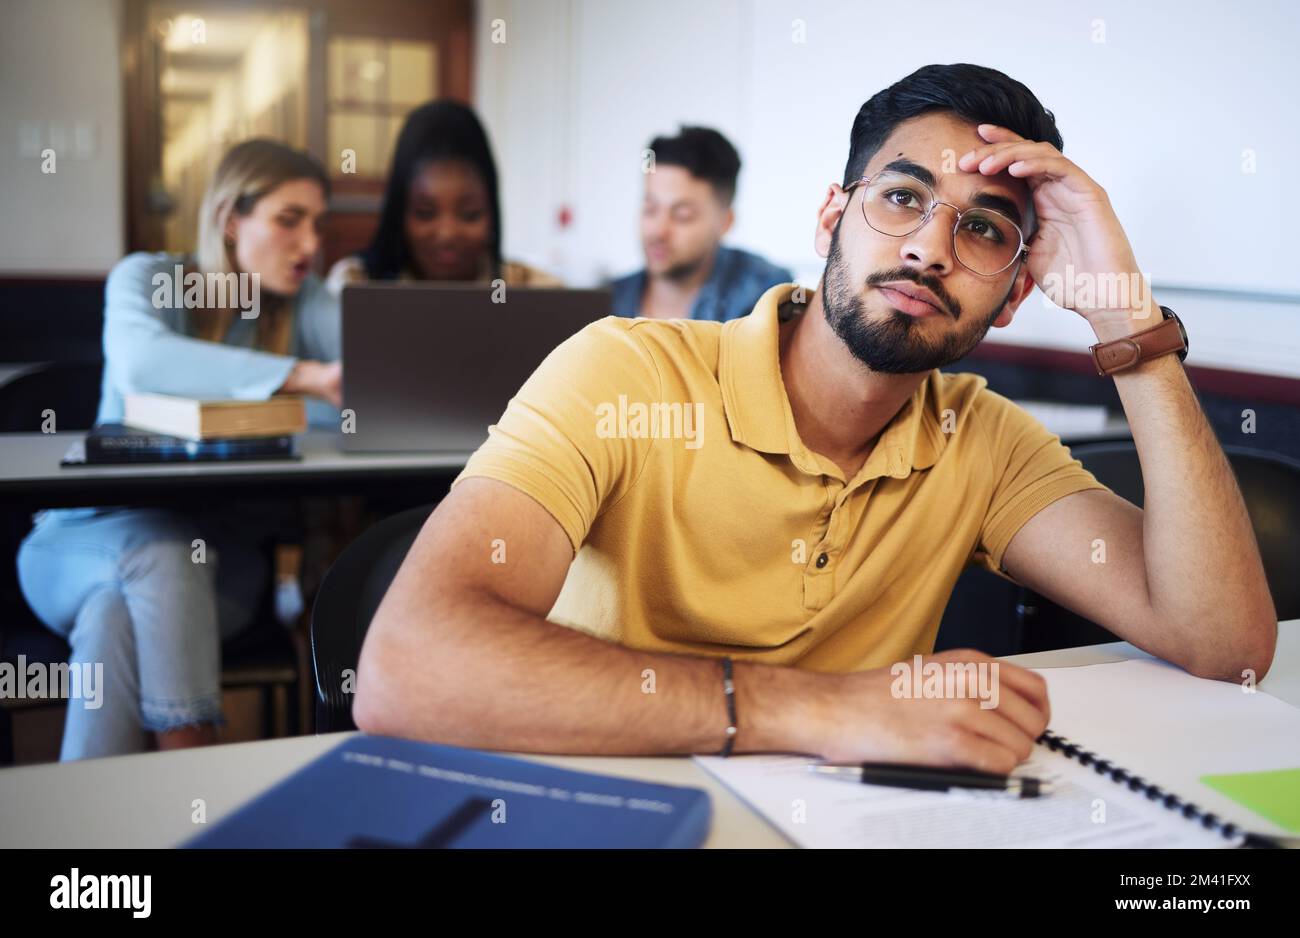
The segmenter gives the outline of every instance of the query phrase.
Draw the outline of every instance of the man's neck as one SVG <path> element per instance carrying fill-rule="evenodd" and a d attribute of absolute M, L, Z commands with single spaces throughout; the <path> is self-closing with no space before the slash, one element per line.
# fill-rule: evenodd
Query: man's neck
<path fill-rule="evenodd" d="M 716 256 L 716 250 L 686 276 L 679 278 L 671 278 L 662 274 L 647 274 L 640 315 L 652 318 L 689 318 L 693 304 L 701 289 L 711 276 Z"/>
<path fill-rule="evenodd" d="M 869 456 L 883 428 L 889 423 L 927 377 L 928 372 L 898 375 L 872 371 L 854 356 L 825 320 L 820 284 L 803 312 L 780 326 L 780 368 L 799 436 L 808 448 L 830 459 L 841 468 L 846 482 L 851 480 Z"/>

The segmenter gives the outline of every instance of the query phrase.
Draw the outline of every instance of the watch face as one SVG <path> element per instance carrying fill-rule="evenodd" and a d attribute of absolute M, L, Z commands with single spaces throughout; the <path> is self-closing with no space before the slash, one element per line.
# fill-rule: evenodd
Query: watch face
<path fill-rule="evenodd" d="M 1184 348 L 1178 352 L 1180 361 L 1185 360 L 1188 349 L 1188 336 L 1181 320 L 1169 307 L 1161 306 L 1160 308 L 1164 319 L 1172 319 L 1177 323 Z"/>

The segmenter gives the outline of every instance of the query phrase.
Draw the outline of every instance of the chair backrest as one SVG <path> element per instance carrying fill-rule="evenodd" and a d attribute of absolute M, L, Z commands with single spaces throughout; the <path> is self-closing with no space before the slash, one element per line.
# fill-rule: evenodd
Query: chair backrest
<path fill-rule="evenodd" d="M 93 426 L 98 409 L 103 362 L 58 361 L 38 364 L 0 386 L 0 432 L 42 432 L 44 419 L 43 414 L 48 410 L 54 412 L 57 431 L 86 430 Z"/>
<path fill-rule="evenodd" d="M 30 277 L 0 274 L 0 321 L 3 325 L 3 351 L 0 356 L 5 362 L 79 361 L 92 362 L 101 360 L 103 355 L 102 340 L 104 319 L 106 275 L 81 276 L 58 274 Z"/>
<path fill-rule="evenodd" d="M 1300 462 L 1279 454 L 1232 445 L 1223 447 L 1238 481 L 1255 533 L 1279 619 L 1300 618 L 1300 583 L 1296 558 L 1300 556 Z M 1144 486 L 1136 449 L 1131 441 L 1078 445 L 1071 448 L 1072 454 L 1104 484 L 1123 497 L 1140 506 L 1144 500 Z"/>
<path fill-rule="evenodd" d="M 310 633 L 316 691 L 317 733 L 356 728 L 351 716 L 352 694 L 344 692 L 344 672 L 350 669 L 355 676 L 361 646 L 375 612 L 422 526 L 435 506 L 431 504 L 409 509 L 375 523 L 347 546 L 326 574 L 313 604 Z"/>

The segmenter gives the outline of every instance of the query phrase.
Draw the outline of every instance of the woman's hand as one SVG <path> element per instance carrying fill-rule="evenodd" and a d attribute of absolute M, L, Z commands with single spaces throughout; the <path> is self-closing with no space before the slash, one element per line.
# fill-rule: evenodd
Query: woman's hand
<path fill-rule="evenodd" d="M 322 362 L 311 360 L 298 360 L 279 391 L 285 393 L 309 395 L 327 401 L 335 407 L 341 407 L 342 373 L 341 362 Z"/>

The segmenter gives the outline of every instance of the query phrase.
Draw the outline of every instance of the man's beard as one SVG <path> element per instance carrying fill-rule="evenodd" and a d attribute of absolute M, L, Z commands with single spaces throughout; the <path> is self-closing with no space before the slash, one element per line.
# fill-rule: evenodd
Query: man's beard
<path fill-rule="evenodd" d="M 660 276 L 667 280 L 677 283 L 685 282 L 695 276 L 710 259 L 710 254 L 706 253 L 696 258 L 676 263 L 662 271 Z"/>
<path fill-rule="evenodd" d="M 833 233 L 825 270 L 822 303 L 826 321 L 856 357 L 873 371 L 892 374 L 911 374 L 943 367 L 963 358 L 984 338 L 1014 289 L 1014 279 L 1006 295 L 992 310 L 976 321 L 980 326 L 969 331 L 953 330 L 934 341 L 921 335 L 921 320 L 898 310 L 889 309 L 881 319 L 869 319 L 862 297 L 851 283 L 840 252 L 837 226 Z M 946 292 L 938 280 L 904 266 L 874 273 L 866 279 L 866 286 L 899 281 L 910 281 L 929 288 L 947 308 L 957 323 L 963 322 L 960 304 Z"/>

